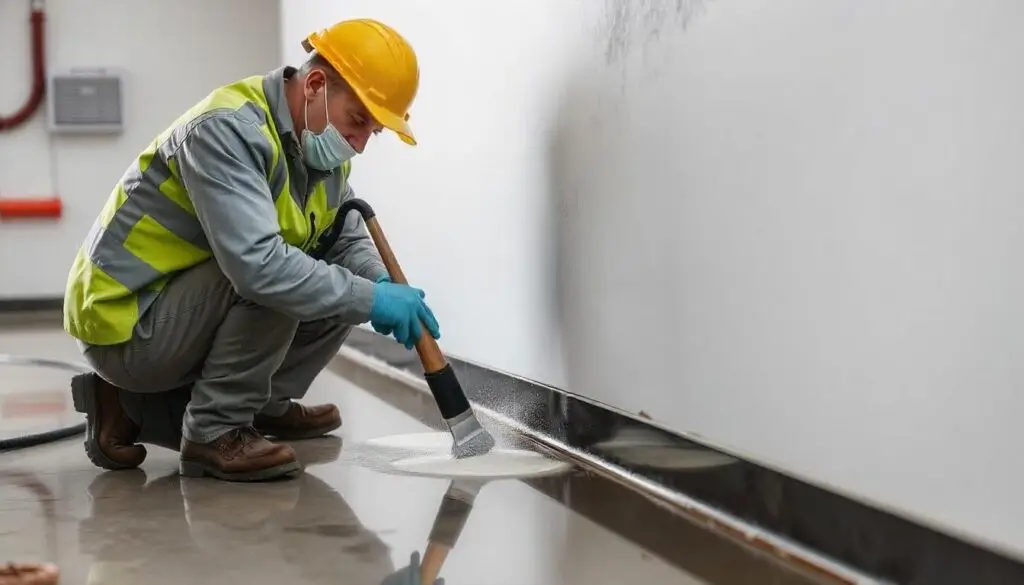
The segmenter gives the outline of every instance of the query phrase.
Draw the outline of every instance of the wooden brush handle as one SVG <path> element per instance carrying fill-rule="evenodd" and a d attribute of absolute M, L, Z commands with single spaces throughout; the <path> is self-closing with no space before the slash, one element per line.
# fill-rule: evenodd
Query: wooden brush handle
<path fill-rule="evenodd" d="M 431 541 L 429 541 L 427 547 L 422 558 L 420 573 L 420 581 L 421 585 L 433 585 L 439 575 L 447 556 L 451 549 L 447 546 Z"/>
<path fill-rule="evenodd" d="M 367 228 L 372 238 L 392 281 L 399 284 L 409 284 L 376 218 L 372 217 L 366 220 Z M 448 365 L 436 341 L 430 334 L 425 325 L 421 324 L 421 334 L 415 346 L 425 372 L 429 374 L 441 371 Z"/>

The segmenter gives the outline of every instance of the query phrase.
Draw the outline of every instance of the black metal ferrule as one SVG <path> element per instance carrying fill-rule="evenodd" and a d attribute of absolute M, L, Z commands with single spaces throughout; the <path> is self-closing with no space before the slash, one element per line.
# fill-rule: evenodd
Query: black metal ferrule
<path fill-rule="evenodd" d="M 359 212 L 365 222 L 375 217 L 375 212 L 371 206 L 364 200 L 358 198 L 354 198 L 345 202 L 340 206 L 337 217 L 343 222 L 348 213 L 354 210 Z"/>
<path fill-rule="evenodd" d="M 430 541 L 444 545 L 450 548 L 454 547 L 473 508 L 472 504 L 461 499 L 445 495 L 441 503 L 429 536 Z"/>
<path fill-rule="evenodd" d="M 470 404 L 450 363 L 441 370 L 433 373 L 426 373 L 424 376 L 436 402 L 443 418 L 450 419 L 462 414 L 470 409 Z"/>

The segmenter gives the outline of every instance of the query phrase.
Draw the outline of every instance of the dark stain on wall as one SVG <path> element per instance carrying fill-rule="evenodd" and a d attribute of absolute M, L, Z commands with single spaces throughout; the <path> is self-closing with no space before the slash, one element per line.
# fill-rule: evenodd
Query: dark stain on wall
<path fill-rule="evenodd" d="M 606 39 L 604 53 L 606 63 L 610 65 L 620 62 L 635 50 L 643 50 L 660 39 L 664 33 L 673 30 L 685 30 L 695 17 L 703 13 L 709 0 L 605 0 L 605 7 L 601 25 L 601 38 Z"/>

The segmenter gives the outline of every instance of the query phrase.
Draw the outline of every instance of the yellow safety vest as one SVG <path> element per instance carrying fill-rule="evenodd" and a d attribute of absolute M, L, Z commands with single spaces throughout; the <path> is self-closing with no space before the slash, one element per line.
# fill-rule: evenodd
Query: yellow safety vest
<path fill-rule="evenodd" d="M 64 328 L 73 337 L 94 345 L 113 345 L 130 340 L 143 308 L 154 299 L 173 275 L 208 260 L 212 255 L 188 193 L 183 186 L 172 154 L 174 137 L 205 113 L 226 108 L 234 109 L 257 124 L 272 146 L 273 164 L 268 165 L 267 179 L 274 197 L 280 233 L 285 242 L 308 252 L 332 225 L 341 203 L 340 196 L 330 197 L 323 181 L 316 185 L 302 207 L 291 195 L 288 166 L 282 158 L 282 144 L 263 85 L 264 76 L 252 76 L 217 89 L 182 115 L 141 153 L 133 166 L 112 192 L 84 243 L 78 251 L 69 275 L 64 298 Z M 350 162 L 345 162 L 341 170 L 343 189 L 350 173 Z"/>

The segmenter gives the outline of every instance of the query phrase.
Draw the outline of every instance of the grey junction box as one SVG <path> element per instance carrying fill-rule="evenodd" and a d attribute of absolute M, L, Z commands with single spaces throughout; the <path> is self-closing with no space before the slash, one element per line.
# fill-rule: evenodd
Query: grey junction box
<path fill-rule="evenodd" d="M 48 103 L 49 125 L 51 132 L 61 134 L 65 133 L 82 134 L 117 134 L 123 131 L 123 119 L 122 76 L 106 69 L 74 69 L 68 72 L 51 76 L 49 80 Z"/>

